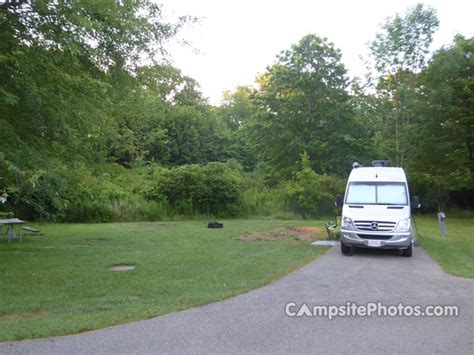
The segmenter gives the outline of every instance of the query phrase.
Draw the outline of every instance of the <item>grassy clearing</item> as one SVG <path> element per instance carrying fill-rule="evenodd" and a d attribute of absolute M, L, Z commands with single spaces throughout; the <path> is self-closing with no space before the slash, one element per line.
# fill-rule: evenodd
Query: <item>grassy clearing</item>
<path fill-rule="evenodd" d="M 209 230 L 204 222 L 193 221 L 162 223 L 70 224 L 40 226 L 45 235 L 41 240 L 14 241 L 9 246 L 4 239 L 0 241 L 0 341 L 16 340 L 74 333 L 169 313 L 224 299 L 270 283 L 321 255 L 328 248 L 310 246 L 308 241 L 291 238 L 275 241 L 240 241 L 237 237 L 261 231 L 267 231 L 283 225 L 300 226 L 322 226 L 323 222 L 259 220 L 225 220 L 225 229 Z M 136 269 L 128 271 L 111 271 L 110 267 L 115 265 L 135 265 Z"/>
<path fill-rule="evenodd" d="M 444 239 L 441 235 L 438 222 L 436 216 L 432 217 L 417 217 L 416 221 L 420 234 L 418 238 L 422 246 L 432 257 L 436 261 L 442 266 L 444 270 L 452 275 L 469 278 L 474 278 L 474 219 L 464 218 L 452 218 L 448 217 L 446 221 L 447 231 L 447 235 Z"/>

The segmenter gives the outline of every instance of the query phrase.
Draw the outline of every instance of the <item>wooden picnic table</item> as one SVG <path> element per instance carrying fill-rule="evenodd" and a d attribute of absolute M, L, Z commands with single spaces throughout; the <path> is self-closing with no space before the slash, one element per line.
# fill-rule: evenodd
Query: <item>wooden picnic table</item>
<path fill-rule="evenodd" d="M 7 230 L 5 234 L 8 236 L 8 242 L 10 242 L 12 238 L 13 239 L 17 238 L 14 227 L 16 225 L 20 225 L 25 224 L 28 222 L 19 219 L 17 218 L 11 218 L 9 219 L 0 219 L 0 225 L 5 225 L 7 226 Z M 22 240 L 22 232 L 20 228 L 19 238 L 21 242 Z"/>

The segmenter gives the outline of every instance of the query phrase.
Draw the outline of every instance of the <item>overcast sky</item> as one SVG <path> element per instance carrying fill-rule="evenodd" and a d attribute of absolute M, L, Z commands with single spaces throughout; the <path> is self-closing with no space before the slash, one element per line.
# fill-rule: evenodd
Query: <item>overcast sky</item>
<path fill-rule="evenodd" d="M 197 16 L 201 19 L 199 24 L 190 27 L 181 32 L 181 37 L 191 42 L 197 53 L 188 47 L 172 44 L 168 48 L 176 67 L 199 82 L 203 93 L 214 104 L 220 103 L 223 90 L 232 90 L 239 85 L 252 85 L 257 74 L 263 72 L 267 65 L 271 65 L 280 51 L 288 48 L 310 32 L 326 38 L 342 51 L 342 59 L 351 76 L 362 76 L 365 72 L 360 56 L 367 56 L 367 42 L 373 39 L 376 32 L 387 17 L 405 13 L 407 8 L 419 2 L 430 5 L 437 10 L 440 25 L 432 47 L 436 49 L 451 42 L 457 32 L 469 37 L 474 35 L 474 1 L 460 0 L 393 0 L 389 1 L 375 0 L 328 0 L 324 1 L 312 0 L 231 0 L 157 0 L 164 5 L 164 14 L 170 19 L 183 15 Z"/>

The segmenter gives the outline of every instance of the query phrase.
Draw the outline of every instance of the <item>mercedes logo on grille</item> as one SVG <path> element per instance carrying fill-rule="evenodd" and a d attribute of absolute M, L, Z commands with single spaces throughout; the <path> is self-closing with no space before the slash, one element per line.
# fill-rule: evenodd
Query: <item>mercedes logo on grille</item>
<path fill-rule="evenodd" d="M 370 224 L 372 230 L 378 230 L 378 223 L 376 222 L 372 222 L 371 225 Z"/>

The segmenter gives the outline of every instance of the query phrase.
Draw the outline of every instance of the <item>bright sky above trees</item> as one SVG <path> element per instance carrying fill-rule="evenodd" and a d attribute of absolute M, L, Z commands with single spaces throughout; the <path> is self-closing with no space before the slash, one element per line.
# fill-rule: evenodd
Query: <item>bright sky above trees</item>
<path fill-rule="evenodd" d="M 440 27 L 434 38 L 433 49 L 437 49 L 443 45 L 451 43 L 456 33 L 460 33 L 467 37 L 474 36 L 474 23 L 471 18 L 474 11 L 474 2 L 466 0 L 392 0 L 388 1 L 372 0 L 351 1 L 347 0 L 318 1 L 314 0 L 251 0 L 227 1 L 205 0 L 196 1 L 188 0 L 159 0 L 164 6 L 164 13 L 171 18 L 183 15 L 193 15 L 201 18 L 201 23 L 190 27 L 181 33 L 183 38 L 191 42 L 198 53 L 189 48 L 177 45 L 173 45 L 169 47 L 175 65 L 185 73 L 198 81 L 205 96 L 210 98 L 211 103 L 218 104 L 222 98 L 222 92 L 228 89 L 232 90 L 238 85 L 253 85 L 255 75 L 264 71 L 265 67 L 273 63 L 277 54 L 311 32 L 327 38 L 342 50 L 342 60 L 348 69 L 351 76 L 362 76 L 365 72 L 364 65 L 359 56 L 368 56 L 366 43 L 374 38 L 376 32 L 387 17 L 405 13 L 408 7 L 420 2 L 434 7 L 437 11 L 440 22 Z"/>

